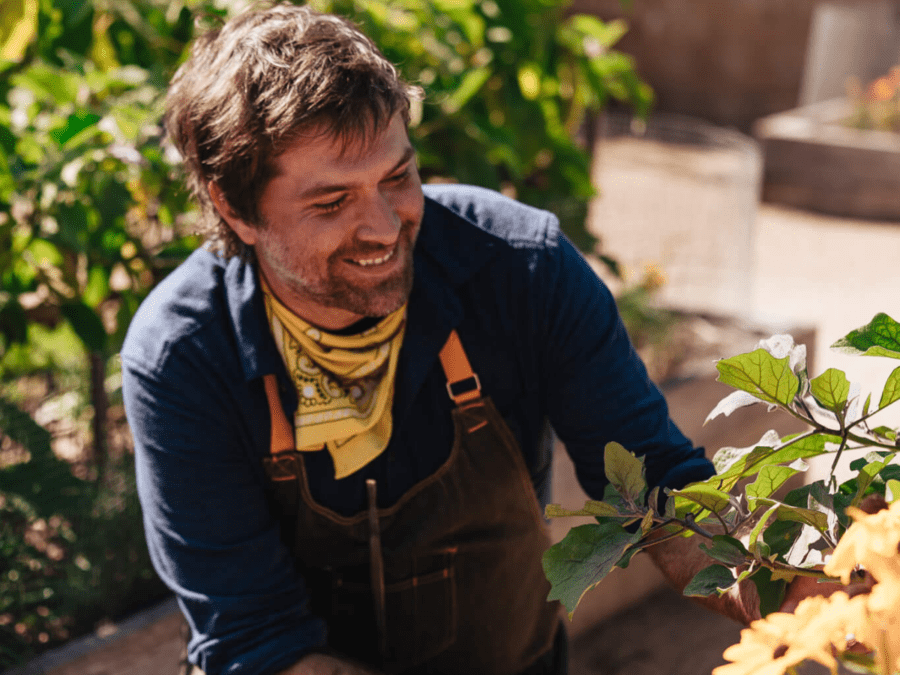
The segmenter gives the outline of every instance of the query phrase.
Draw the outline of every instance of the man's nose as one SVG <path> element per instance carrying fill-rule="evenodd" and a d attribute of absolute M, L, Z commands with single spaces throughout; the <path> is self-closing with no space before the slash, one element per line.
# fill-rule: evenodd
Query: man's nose
<path fill-rule="evenodd" d="M 402 222 L 400 217 L 391 201 L 384 195 L 380 194 L 364 207 L 364 211 L 359 214 L 361 225 L 357 233 L 358 238 L 365 241 L 390 245 L 395 242 L 402 226 Z"/>

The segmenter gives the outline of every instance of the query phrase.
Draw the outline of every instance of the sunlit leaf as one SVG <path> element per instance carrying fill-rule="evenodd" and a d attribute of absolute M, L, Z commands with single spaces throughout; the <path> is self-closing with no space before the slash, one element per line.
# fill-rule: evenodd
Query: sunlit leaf
<path fill-rule="evenodd" d="M 39 0 L 5 0 L 0 6 L 0 59 L 11 61 L 20 61 L 23 57 L 28 46 L 37 34 Z"/>
<path fill-rule="evenodd" d="M 774 511 L 775 517 L 779 520 L 784 520 L 794 522 L 798 522 L 812 526 L 821 531 L 827 530 L 828 526 L 828 520 L 826 514 L 815 510 L 790 505 L 786 503 L 764 498 L 755 500 L 756 505 Z"/>
<path fill-rule="evenodd" d="M 647 486 L 643 474 L 644 469 L 643 461 L 635 456 L 618 443 L 610 442 L 605 446 L 604 457 L 605 474 L 610 483 L 623 497 L 632 502 L 638 502 Z"/>
<path fill-rule="evenodd" d="M 545 511 L 547 518 L 560 517 L 582 516 L 607 517 L 614 517 L 620 515 L 617 509 L 611 504 L 601 501 L 590 500 L 586 502 L 582 509 L 574 510 L 570 510 L 562 507 L 556 504 L 548 504 Z"/>
<path fill-rule="evenodd" d="M 887 380 L 884 386 L 880 402 L 879 403 L 879 409 L 883 408 L 900 399 L 900 366 L 892 371 Z"/>
<path fill-rule="evenodd" d="M 735 470 L 739 471 L 753 460 L 749 457 L 754 450 L 771 451 L 780 443 L 780 436 L 775 430 L 768 430 L 756 444 L 743 448 L 725 447 L 716 452 L 713 458 L 713 464 L 718 474 L 723 474 Z M 764 453 L 755 453 L 760 456 Z"/>
<path fill-rule="evenodd" d="M 887 462 L 878 460 L 871 461 L 864 466 L 858 471 L 857 480 L 857 491 L 851 503 L 852 506 L 857 506 L 862 500 L 867 490 L 881 470 L 886 466 Z"/>
<path fill-rule="evenodd" d="M 809 382 L 812 394 L 825 408 L 834 412 L 841 412 L 845 406 L 850 389 L 850 384 L 843 371 L 834 368 L 830 368 Z"/>
<path fill-rule="evenodd" d="M 730 416 L 731 413 L 740 408 L 759 403 L 761 402 L 758 397 L 745 391 L 736 391 L 723 398 L 709 414 L 704 421 L 704 425 L 710 421 L 721 415 Z"/>
<path fill-rule="evenodd" d="M 758 349 L 752 352 L 721 360 L 716 363 L 719 374 L 719 381 L 749 393 L 767 402 L 789 406 L 798 390 L 800 380 L 790 369 L 788 356 L 778 360 L 764 349 Z"/>
<path fill-rule="evenodd" d="M 720 565 L 711 565 L 699 571 L 691 580 L 683 590 L 684 595 L 690 597 L 706 597 L 721 594 L 736 583 L 735 576 L 730 568 Z"/>
<path fill-rule="evenodd" d="M 892 503 L 900 498 L 900 481 L 893 479 L 891 479 L 886 482 L 886 501 Z"/>
<path fill-rule="evenodd" d="M 729 495 L 705 483 L 696 483 L 679 490 L 672 490 L 672 494 L 685 498 L 697 504 L 710 511 L 718 512 L 726 509 L 729 505 Z"/>
<path fill-rule="evenodd" d="M 545 574 L 552 587 L 547 600 L 560 600 L 567 610 L 570 618 L 584 594 L 605 578 L 630 547 L 639 541 L 642 536 L 640 532 L 629 533 L 616 523 L 606 522 L 602 524 L 589 524 L 572 528 L 563 540 L 550 548 L 544 553 L 542 561 Z"/>
<path fill-rule="evenodd" d="M 761 468 L 756 481 L 746 487 L 746 493 L 749 499 L 754 499 L 769 497 L 783 485 L 788 479 L 799 472 L 798 469 L 785 466 L 773 465 L 766 465 Z"/>
<path fill-rule="evenodd" d="M 833 344 L 832 348 L 843 353 L 876 356 L 883 356 L 900 359 L 900 324 L 884 313 L 878 313 L 869 324 L 853 331 Z"/>

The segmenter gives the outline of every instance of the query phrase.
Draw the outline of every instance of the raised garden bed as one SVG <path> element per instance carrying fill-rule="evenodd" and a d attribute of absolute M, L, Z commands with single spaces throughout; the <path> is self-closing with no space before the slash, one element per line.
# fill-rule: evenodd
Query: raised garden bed
<path fill-rule="evenodd" d="M 853 114 L 853 102 L 840 98 L 764 117 L 755 124 L 754 133 L 764 150 L 765 162 L 763 198 L 769 201 L 840 216 L 900 221 L 900 134 L 883 131 L 859 130 L 842 124 Z"/>

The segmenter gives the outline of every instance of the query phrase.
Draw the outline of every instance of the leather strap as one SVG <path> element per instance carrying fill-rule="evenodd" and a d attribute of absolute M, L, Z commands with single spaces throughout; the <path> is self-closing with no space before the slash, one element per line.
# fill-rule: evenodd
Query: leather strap
<path fill-rule="evenodd" d="M 270 450 L 272 455 L 295 450 L 296 444 L 292 427 L 284 413 L 279 394 L 276 374 L 266 374 L 264 378 L 264 384 L 269 406 L 271 422 L 271 431 Z"/>
<path fill-rule="evenodd" d="M 449 396 L 458 406 L 481 397 L 481 390 L 479 378 L 473 371 L 456 331 L 452 331 L 440 353 L 440 358 L 447 380 L 447 388 Z"/>

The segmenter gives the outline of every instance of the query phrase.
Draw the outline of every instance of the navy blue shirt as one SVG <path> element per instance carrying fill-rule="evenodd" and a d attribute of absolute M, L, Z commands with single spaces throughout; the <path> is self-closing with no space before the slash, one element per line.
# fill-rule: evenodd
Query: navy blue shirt
<path fill-rule="evenodd" d="M 380 506 L 388 507 L 447 460 L 453 439 L 451 405 L 438 355 L 451 330 L 456 329 L 486 395 L 491 397 L 518 441 L 543 505 L 548 501 L 549 422 L 573 459 L 581 485 L 591 497 L 601 499 L 604 490 L 603 447 L 612 440 L 645 457 L 649 485 L 679 486 L 713 475 L 712 466 L 670 421 L 665 401 L 631 346 L 610 293 L 562 233 L 554 216 L 477 187 L 425 186 L 425 215 L 414 255 L 414 281 L 396 380 L 392 437 L 386 452 L 355 474 L 336 481 L 329 452 L 305 454 L 314 500 L 346 516 L 365 508 L 365 479 L 378 480 Z M 270 420 L 261 376 L 277 373 L 283 406 L 291 420 L 298 398 L 271 336 L 254 265 L 235 257 L 226 260 L 201 248 L 151 292 L 131 324 L 122 353 L 124 401 L 135 441 L 138 484 L 150 552 L 159 575 L 175 592 L 193 631 L 189 655 L 207 673 L 274 673 L 325 641 L 326 625 L 308 612 L 304 587 L 279 536 L 278 519 L 268 505 L 261 460 L 269 450 Z"/>

